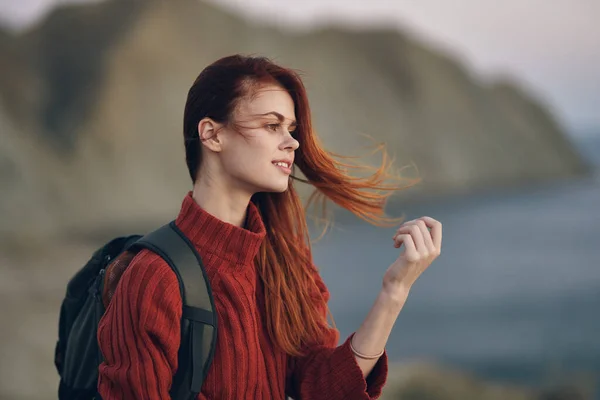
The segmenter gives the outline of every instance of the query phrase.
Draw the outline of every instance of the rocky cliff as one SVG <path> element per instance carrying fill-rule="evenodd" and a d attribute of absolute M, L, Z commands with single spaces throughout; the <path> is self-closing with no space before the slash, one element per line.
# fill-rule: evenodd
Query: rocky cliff
<path fill-rule="evenodd" d="M 334 152 L 353 155 L 365 154 L 368 144 L 362 133 L 387 144 L 399 167 L 414 162 L 424 183 L 406 192 L 411 196 L 467 191 L 482 187 L 523 184 L 543 179 L 572 176 L 585 172 L 585 168 L 546 106 L 509 82 L 483 82 L 471 74 L 458 60 L 420 44 L 405 33 L 387 30 L 360 32 L 331 28 L 295 36 L 265 25 L 253 25 L 210 5 L 193 0 L 143 1 L 124 0 L 57 8 L 37 27 L 16 37 L 0 31 L 0 183 L 0 234 L 51 232 L 58 228 L 100 226 L 170 218 L 190 185 L 183 157 L 182 116 L 187 90 L 200 70 L 215 59 L 235 52 L 264 55 L 302 72 L 309 91 L 316 127 L 325 145 Z"/>

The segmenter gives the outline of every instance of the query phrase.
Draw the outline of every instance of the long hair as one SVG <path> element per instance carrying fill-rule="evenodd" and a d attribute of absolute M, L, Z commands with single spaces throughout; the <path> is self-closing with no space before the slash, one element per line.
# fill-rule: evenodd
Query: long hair
<path fill-rule="evenodd" d="M 328 199 L 374 225 L 387 225 L 398 221 L 384 216 L 385 200 L 396 190 L 410 186 L 418 181 L 405 179 L 389 172 L 391 166 L 384 147 L 379 147 L 383 154 L 383 164 L 366 177 L 352 177 L 345 171 L 362 166 L 335 160 L 345 158 L 325 151 L 316 138 L 311 123 L 311 113 L 305 88 L 299 76 L 295 71 L 278 66 L 267 58 L 233 55 L 218 60 L 204 69 L 196 79 L 189 91 L 184 113 L 184 139 L 187 165 L 191 179 L 195 182 L 202 162 L 202 149 L 197 128 L 199 121 L 206 117 L 222 123 L 233 123 L 234 111 L 240 99 L 249 94 L 260 83 L 275 83 L 287 90 L 294 102 L 297 121 L 296 138 L 300 144 L 295 156 L 295 164 L 307 179 L 292 176 L 288 190 L 282 193 L 257 193 L 251 200 L 259 210 L 266 226 L 267 236 L 259 252 L 257 266 L 264 288 L 267 328 L 272 340 L 291 356 L 303 354 L 304 345 L 311 343 L 328 324 L 327 319 L 315 305 L 315 297 L 321 293 L 315 281 L 309 234 L 304 207 L 293 185 L 294 179 L 313 185 L 316 189 L 307 206 L 316 201 Z"/>

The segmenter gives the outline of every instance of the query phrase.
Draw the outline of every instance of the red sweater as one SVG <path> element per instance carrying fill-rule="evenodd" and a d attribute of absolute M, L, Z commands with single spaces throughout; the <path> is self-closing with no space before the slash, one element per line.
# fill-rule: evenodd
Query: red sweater
<path fill-rule="evenodd" d="M 175 223 L 195 245 L 203 260 L 213 292 L 218 319 L 218 335 L 214 358 L 198 399 L 238 400 L 243 399 L 284 399 L 286 395 L 295 399 L 326 400 L 374 399 L 379 397 L 387 376 L 387 354 L 381 357 L 366 381 L 349 347 L 350 336 L 341 346 L 337 346 L 339 335 L 338 330 L 328 329 L 319 339 L 320 345 L 315 345 L 305 357 L 291 357 L 277 347 L 270 339 L 263 321 L 264 307 L 263 292 L 257 289 L 259 278 L 253 261 L 266 234 L 259 212 L 253 204 L 249 205 L 246 229 L 223 222 L 200 208 L 188 192 Z M 105 360 L 99 367 L 99 392 L 104 400 L 125 399 L 168 399 L 172 378 L 177 369 L 177 356 L 180 340 L 180 322 L 182 307 L 177 278 L 168 265 L 154 253 L 145 250 L 138 254 L 124 273 L 98 329 L 99 344 Z M 325 313 L 329 292 L 316 272 L 325 303 L 315 305 Z"/>

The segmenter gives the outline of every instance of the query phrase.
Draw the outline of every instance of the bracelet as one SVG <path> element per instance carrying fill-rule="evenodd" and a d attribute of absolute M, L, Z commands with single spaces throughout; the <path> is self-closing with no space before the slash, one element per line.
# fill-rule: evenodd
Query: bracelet
<path fill-rule="evenodd" d="M 350 347 L 353 353 L 358 357 L 362 359 L 368 360 L 372 360 L 380 358 L 380 357 L 384 354 L 385 350 L 384 348 L 379 354 L 375 355 L 366 355 L 361 353 L 356 350 L 355 349 L 352 344 L 352 340 L 350 340 Z"/>

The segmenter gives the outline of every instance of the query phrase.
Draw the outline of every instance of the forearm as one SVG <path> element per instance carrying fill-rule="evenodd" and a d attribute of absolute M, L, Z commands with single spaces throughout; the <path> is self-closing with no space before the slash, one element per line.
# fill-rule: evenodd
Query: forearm
<path fill-rule="evenodd" d="M 371 309 L 363 322 L 352 338 L 352 344 L 355 350 L 359 353 L 367 355 L 373 355 L 381 353 L 385 346 L 396 320 L 406 301 L 409 290 L 389 291 L 382 289 L 376 299 Z M 355 355 L 357 362 L 363 373 L 364 378 L 368 376 L 379 359 L 366 360 Z"/>

